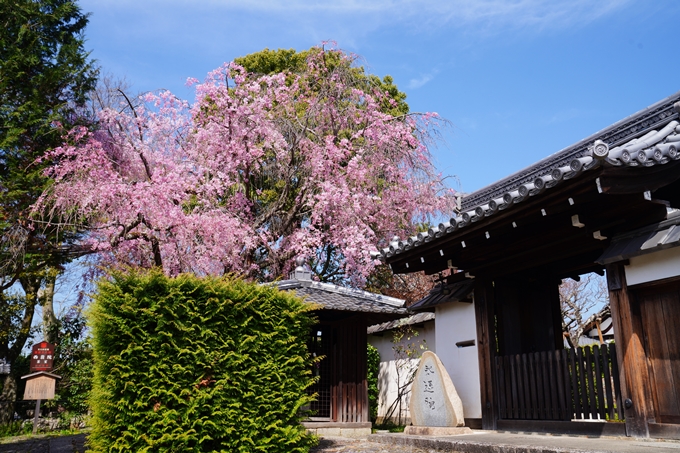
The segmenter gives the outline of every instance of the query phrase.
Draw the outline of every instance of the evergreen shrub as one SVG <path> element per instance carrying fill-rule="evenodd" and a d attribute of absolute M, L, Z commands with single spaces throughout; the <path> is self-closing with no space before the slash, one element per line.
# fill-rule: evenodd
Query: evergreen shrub
<path fill-rule="evenodd" d="M 298 423 L 304 415 L 301 408 L 311 402 L 305 391 L 311 384 L 311 360 L 305 344 L 313 321 L 309 315 L 311 307 L 293 296 L 271 287 L 246 283 L 235 278 L 200 278 L 190 275 L 168 278 L 160 271 L 119 273 L 100 283 L 90 312 L 94 351 L 94 380 L 91 400 L 93 430 L 89 438 L 90 448 L 97 452 L 306 452 L 314 441 Z"/>
<path fill-rule="evenodd" d="M 367 378 L 369 407 L 369 412 L 372 423 L 376 423 L 378 411 L 379 399 L 379 394 L 378 381 L 380 362 L 380 354 L 376 348 L 370 344 L 367 344 Z"/>

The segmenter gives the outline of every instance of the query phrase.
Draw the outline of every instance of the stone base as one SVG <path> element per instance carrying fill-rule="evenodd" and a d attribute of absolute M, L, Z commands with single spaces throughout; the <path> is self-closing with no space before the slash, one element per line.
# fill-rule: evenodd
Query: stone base
<path fill-rule="evenodd" d="M 371 433 L 371 422 L 355 423 L 327 422 L 312 422 L 306 421 L 302 423 L 308 433 L 321 437 L 333 437 L 356 438 L 367 438 Z"/>
<path fill-rule="evenodd" d="M 468 434 L 473 434 L 473 431 L 468 427 L 438 427 L 416 426 L 407 426 L 404 431 L 404 434 L 410 435 L 429 436 L 450 436 Z"/>

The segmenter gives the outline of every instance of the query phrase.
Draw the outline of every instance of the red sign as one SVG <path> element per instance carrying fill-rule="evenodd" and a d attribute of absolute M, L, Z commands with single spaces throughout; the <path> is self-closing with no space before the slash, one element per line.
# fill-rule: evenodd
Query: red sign
<path fill-rule="evenodd" d="M 30 364 L 30 372 L 39 371 L 50 371 L 53 369 L 54 345 L 44 341 L 33 346 L 32 349 Z"/>

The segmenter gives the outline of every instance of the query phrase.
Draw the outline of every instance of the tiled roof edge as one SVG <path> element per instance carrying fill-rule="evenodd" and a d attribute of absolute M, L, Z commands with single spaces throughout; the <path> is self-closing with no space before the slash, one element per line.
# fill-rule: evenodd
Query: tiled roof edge
<path fill-rule="evenodd" d="M 303 287 L 308 287 L 352 297 L 356 297 L 386 304 L 398 308 L 402 308 L 404 304 L 405 300 L 392 297 L 380 294 L 373 293 L 359 289 L 343 287 L 332 284 L 312 281 L 290 279 L 273 282 L 269 284 L 277 286 L 281 290 L 297 289 Z"/>
<path fill-rule="evenodd" d="M 403 307 L 405 300 L 374 293 L 358 289 L 343 287 L 332 284 L 312 281 L 301 281 L 300 283 L 302 286 L 325 290 L 326 291 L 340 294 L 352 297 L 357 297 L 387 304 L 398 308 Z"/>
<path fill-rule="evenodd" d="M 567 149 L 580 150 L 583 154 L 579 157 L 571 152 L 562 151 L 530 167 L 531 174 L 520 177 L 521 172 L 498 183 L 498 193 L 487 192 L 481 199 L 483 189 L 471 195 L 477 201 L 463 210 L 460 215 L 416 235 L 402 240 L 396 237 L 375 257 L 384 261 L 396 255 L 418 247 L 435 239 L 454 232 L 495 213 L 508 209 L 528 198 L 541 194 L 566 180 L 578 177 L 585 172 L 598 168 L 602 165 L 615 166 L 654 166 L 680 160 L 680 124 L 677 120 L 680 112 L 680 92 L 673 96 L 617 123 L 604 130 L 606 135 L 599 134 L 610 142 L 596 138 L 590 147 L 587 142 L 598 135 L 596 134 Z M 551 171 L 544 165 L 556 156 L 559 156 Z"/>
<path fill-rule="evenodd" d="M 367 334 L 373 334 L 394 329 L 401 326 L 419 324 L 435 319 L 435 313 L 426 312 L 413 315 L 409 317 L 370 326 L 367 329 Z"/>
<path fill-rule="evenodd" d="M 583 157 L 587 154 L 589 146 L 599 139 L 612 148 L 646 132 L 661 124 L 668 122 L 669 118 L 678 114 L 673 111 L 674 104 L 680 100 L 680 91 L 611 125 L 509 176 L 472 193 L 462 199 L 462 210 L 468 210 L 498 197 L 520 185 L 532 182 L 539 175 L 548 173 L 557 168 L 567 165 L 574 159 Z"/>

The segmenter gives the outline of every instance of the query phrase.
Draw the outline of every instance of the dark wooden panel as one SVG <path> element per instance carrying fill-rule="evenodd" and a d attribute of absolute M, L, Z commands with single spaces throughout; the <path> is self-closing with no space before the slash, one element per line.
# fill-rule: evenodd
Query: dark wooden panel
<path fill-rule="evenodd" d="M 647 422 L 648 413 L 652 412 L 653 408 L 649 403 L 652 399 L 650 392 L 651 383 L 647 366 L 647 360 L 642 339 L 644 335 L 641 322 L 639 309 L 629 295 L 623 265 L 619 263 L 614 263 L 606 266 L 607 274 L 616 274 L 614 280 L 620 282 L 620 289 L 609 289 L 610 306 L 612 313 L 621 387 L 622 399 L 630 398 L 632 404 L 629 409 L 625 409 L 626 430 L 629 436 L 642 437 L 648 437 L 649 433 Z"/>
<path fill-rule="evenodd" d="M 531 408 L 532 406 L 531 415 L 531 419 L 539 419 L 540 417 L 539 403 L 536 376 L 536 368 L 535 363 L 534 354 L 526 354 L 526 358 L 528 363 L 529 380 L 531 399 Z"/>
<path fill-rule="evenodd" d="M 674 406 L 669 406 L 668 411 L 661 412 L 661 423 L 673 423 L 680 424 L 680 289 L 671 293 L 663 300 L 663 314 L 665 327 L 667 351 L 667 358 L 671 373 L 670 379 L 672 380 L 669 393 L 665 397 L 674 401 Z"/>
<path fill-rule="evenodd" d="M 524 397 L 523 403 L 524 411 L 524 418 L 529 419 L 533 418 L 533 408 L 531 400 L 531 386 L 528 373 L 528 358 L 526 354 L 520 356 L 521 375 Z"/>
<path fill-rule="evenodd" d="M 482 423 L 483 429 L 495 430 L 498 417 L 496 396 L 494 389 L 495 373 L 494 360 L 496 349 L 495 314 L 494 310 L 493 281 L 481 279 L 478 275 L 476 283 L 474 296 L 478 351 L 478 358 L 480 370 L 480 392 L 482 407 Z"/>
<path fill-rule="evenodd" d="M 599 419 L 606 420 L 606 405 L 604 397 L 603 366 L 601 361 L 600 350 L 599 346 L 596 345 L 592 348 L 595 367 L 594 381 L 596 389 L 598 412 Z"/>
<path fill-rule="evenodd" d="M 571 377 L 571 392 L 573 403 L 574 419 L 583 419 L 583 410 L 578 389 L 579 389 L 579 375 L 577 366 L 576 353 L 573 349 L 569 349 L 568 354 L 569 354 Z"/>
<path fill-rule="evenodd" d="M 558 406 L 557 415 L 557 420 L 568 420 L 571 418 L 566 418 L 566 409 L 567 405 L 566 400 L 566 396 L 569 390 L 568 383 L 565 385 L 564 372 L 561 354 L 563 350 L 556 350 L 553 354 L 553 358 L 555 366 L 555 370 L 557 391 L 557 402 Z"/>
<path fill-rule="evenodd" d="M 606 415 L 609 420 L 615 420 L 615 413 L 612 382 L 611 360 L 608 346 L 604 345 L 601 350 L 604 366 L 604 378 L 606 401 Z"/>
<path fill-rule="evenodd" d="M 566 350 L 561 350 L 560 352 L 564 375 L 565 391 L 565 395 L 564 420 L 572 420 L 574 417 L 574 411 L 572 395 L 571 384 L 571 378 L 569 368 L 569 356 Z"/>
<path fill-rule="evenodd" d="M 503 368 L 503 357 L 495 357 L 494 361 L 495 363 L 495 367 L 497 380 L 496 383 L 496 387 L 498 391 L 498 412 L 500 418 L 508 418 L 506 411 L 507 404 L 505 398 L 505 384 Z"/>
<path fill-rule="evenodd" d="M 650 377 L 653 382 L 652 390 L 654 399 L 655 419 L 662 423 L 680 423 L 680 366 L 680 335 L 677 330 L 680 323 L 680 294 L 677 283 L 672 282 L 661 286 L 652 286 L 635 291 L 635 296 L 640 306 L 642 323 L 645 334 L 645 344 L 648 355 L 649 371 Z"/>
<path fill-rule="evenodd" d="M 614 369 L 616 366 L 614 350 L 605 345 L 601 347 L 584 347 L 573 350 L 544 351 L 526 354 L 495 357 L 500 420 L 559 420 L 568 421 L 574 419 L 615 419 L 614 401 L 620 401 L 620 395 L 614 395 L 614 389 L 620 389 Z"/>
<path fill-rule="evenodd" d="M 519 396 L 518 385 L 515 366 L 515 356 L 507 356 L 508 363 L 508 367 L 510 374 L 511 391 L 512 399 L 512 418 L 521 418 L 519 412 Z"/>
<path fill-rule="evenodd" d="M 585 354 L 585 367 L 586 379 L 588 388 L 588 392 L 589 410 L 590 418 L 596 418 L 597 410 L 597 406 L 594 387 L 594 382 L 595 378 L 594 373 L 594 368 L 593 357 L 592 352 L 590 348 L 584 348 Z"/>
<path fill-rule="evenodd" d="M 615 402 L 617 419 L 622 421 L 624 418 L 623 396 L 621 388 L 620 376 L 620 372 L 618 364 L 618 351 L 615 344 L 609 344 L 609 354 L 611 361 L 611 370 L 614 387 Z"/>
<path fill-rule="evenodd" d="M 649 428 L 650 437 L 656 438 L 680 440 L 680 424 L 650 423 Z"/>

